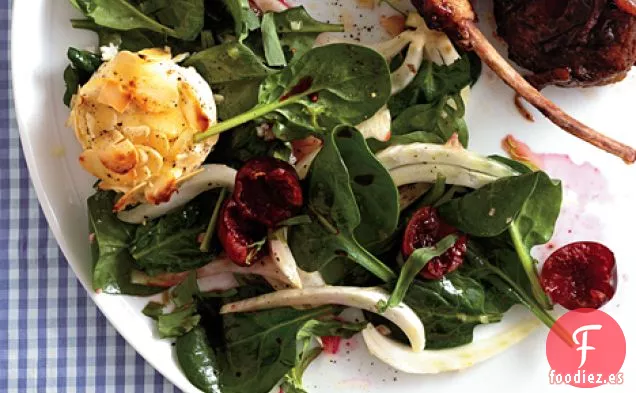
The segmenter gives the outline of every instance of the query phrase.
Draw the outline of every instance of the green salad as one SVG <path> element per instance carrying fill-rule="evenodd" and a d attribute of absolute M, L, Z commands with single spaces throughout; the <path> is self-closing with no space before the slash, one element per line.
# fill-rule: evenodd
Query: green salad
<path fill-rule="evenodd" d="M 444 34 L 428 29 L 421 16 L 408 14 L 403 32 L 388 41 L 367 45 L 340 39 L 328 44 L 316 44 L 319 34 L 343 32 L 343 26 L 315 20 L 303 7 L 290 8 L 280 1 L 272 12 L 246 0 L 70 0 L 84 16 L 71 21 L 74 27 L 97 32 L 100 51 L 69 49 L 65 101 L 71 107 L 70 123 L 84 149 L 79 162 L 98 179 L 95 194 L 88 199 L 94 291 L 116 295 L 153 296 L 142 312 L 156 321 L 157 336 L 175 343 L 176 358 L 191 384 L 206 392 L 267 393 L 277 385 L 286 393 L 306 392 L 301 379 L 309 364 L 338 340 L 360 333 L 373 355 L 402 371 L 427 374 L 463 369 L 492 356 L 524 338 L 538 323 L 553 326 L 552 303 L 543 288 L 532 248 L 550 241 L 562 204 L 562 184 L 541 171 L 500 156 L 484 156 L 468 151 L 470 137 L 464 114 L 471 87 L 479 78 L 481 64 L 473 55 L 457 50 Z M 518 304 L 528 309 L 530 317 L 497 337 L 472 343 L 475 326 L 500 322 L 511 307 Z M 347 307 L 359 310 L 354 319 L 340 317 Z"/>

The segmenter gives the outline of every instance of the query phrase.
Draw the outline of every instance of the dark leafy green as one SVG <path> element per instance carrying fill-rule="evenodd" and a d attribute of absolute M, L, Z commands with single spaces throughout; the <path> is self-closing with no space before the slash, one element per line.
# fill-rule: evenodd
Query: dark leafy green
<path fill-rule="evenodd" d="M 124 31 L 138 29 L 144 29 L 185 40 L 194 40 L 198 35 L 203 27 L 204 9 L 204 0 L 174 0 L 167 2 L 165 6 L 155 12 L 155 16 L 148 15 L 127 0 L 71 0 L 72 4 L 98 25 L 111 29 Z"/>
<path fill-rule="evenodd" d="M 175 347 L 177 359 L 185 375 L 192 384 L 204 392 L 209 393 L 222 393 L 219 384 L 218 369 L 216 356 L 208 340 L 205 329 L 201 327 L 196 327 L 187 333 L 177 338 Z"/>
<path fill-rule="evenodd" d="M 222 0 L 227 10 L 228 10 L 234 21 L 234 29 L 236 37 L 239 41 L 243 41 L 249 34 L 252 31 L 259 27 L 259 22 L 258 18 L 250 8 L 248 0 Z"/>
<path fill-rule="evenodd" d="M 161 315 L 163 315 L 163 310 L 165 306 L 163 304 L 152 301 L 146 305 L 142 311 L 143 314 L 153 319 L 157 320 L 157 318 Z"/>
<path fill-rule="evenodd" d="M 462 197 L 454 199 L 440 207 L 439 211 L 445 221 L 467 234 L 482 237 L 491 237 L 496 236 L 507 230 L 535 189 L 538 178 L 536 172 L 524 175 L 502 178 Z"/>
<path fill-rule="evenodd" d="M 434 134 L 444 141 L 449 140 L 454 133 L 458 134 L 459 140 L 465 148 L 468 144 L 468 131 L 464 119 L 465 109 L 463 100 L 459 94 L 449 96 L 445 96 L 433 103 L 421 104 L 409 107 L 400 113 L 392 122 L 392 134 L 399 135 L 407 135 L 419 131 L 423 131 Z"/>
<path fill-rule="evenodd" d="M 303 7 L 295 7 L 281 12 L 273 13 L 279 38 L 285 52 L 288 62 L 295 57 L 300 57 L 313 47 L 317 35 L 323 32 L 341 32 L 345 30 L 343 25 L 325 23 L 318 21 L 311 17 Z"/>
<path fill-rule="evenodd" d="M 285 393 L 307 393 L 303 386 L 302 378 L 304 373 L 312 361 L 316 359 L 322 352 L 322 348 L 312 345 L 316 338 L 327 336 L 334 336 L 348 338 L 363 330 L 368 322 L 352 323 L 334 320 L 323 321 L 317 320 L 312 320 L 307 322 L 303 328 L 298 332 L 297 339 L 301 344 L 302 349 L 298 355 L 295 366 L 285 375 L 281 384 L 281 391 Z"/>
<path fill-rule="evenodd" d="M 437 102 L 447 97 L 460 93 L 463 88 L 470 86 L 473 80 L 471 74 L 471 62 L 468 55 L 464 54 L 461 58 L 450 65 L 437 65 L 430 61 L 425 61 L 420 68 L 415 78 L 408 87 L 390 99 L 388 105 L 394 117 L 399 115 L 405 110 L 415 105 L 422 104 L 429 104 Z"/>
<path fill-rule="evenodd" d="M 101 58 L 93 53 L 88 51 L 79 50 L 71 47 L 67 52 L 67 56 L 71 63 L 64 71 L 64 78 L 66 89 L 64 96 L 64 101 L 65 105 L 69 106 L 73 95 L 77 93 L 79 87 L 87 82 L 93 74 L 99 67 L 102 63 Z"/>
<path fill-rule="evenodd" d="M 455 243 L 457 239 L 457 235 L 449 235 L 442 239 L 433 247 L 428 247 L 416 249 L 413 253 L 402 266 L 398 280 L 387 303 L 380 306 L 380 310 L 384 311 L 389 308 L 398 306 L 404 299 L 409 288 L 421 270 L 433 259 L 440 256 L 449 250 Z"/>
<path fill-rule="evenodd" d="M 173 53 L 182 52 L 179 47 L 170 42 L 165 35 L 146 30 L 138 29 L 124 31 L 116 30 L 101 26 L 88 19 L 75 19 L 70 21 L 74 28 L 88 30 L 95 32 L 98 36 L 98 45 L 101 47 L 115 46 L 122 50 L 126 50 L 135 52 L 154 47 L 171 46 Z"/>
<path fill-rule="evenodd" d="M 395 277 L 395 273 L 361 246 L 354 234 L 363 221 L 356 195 L 353 190 L 354 179 L 350 174 L 346 163 L 352 163 L 352 158 L 369 163 L 376 159 L 365 146 L 363 139 L 357 130 L 349 127 L 339 127 L 326 139 L 323 147 L 313 163 L 309 178 L 308 205 L 314 221 L 307 225 L 292 227 L 290 231 L 290 246 L 298 262 L 303 269 L 314 272 L 321 269 L 339 257 L 346 257 L 359 264 L 382 280 L 389 281 Z M 362 199 L 361 203 L 370 202 L 365 209 L 366 216 L 383 213 L 374 210 L 388 208 L 393 209 L 392 205 L 398 206 L 397 194 L 391 190 L 394 186 L 373 196 L 379 200 L 372 203 L 366 199 Z M 342 138 L 351 139 L 347 143 L 359 144 L 356 156 L 345 159 L 339 149 Z M 385 169 L 374 171 L 372 166 L 365 170 L 372 170 L 373 181 L 378 181 L 387 175 Z M 377 225 L 372 217 L 366 221 L 371 226 Z M 397 219 L 392 217 L 390 221 L 394 226 Z M 370 227 L 365 234 L 374 233 Z M 344 151 L 351 152 L 349 145 Z M 380 201 L 386 198 L 384 205 Z"/>
<path fill-rule="evenodd" d="M 219 251 L 214 246 L 211 252 L 201 252 L 198 238 L 200 234 L 205 233 L 211 214 L 202 204 L 203 199 L 207 199 L 204 203 L 213 203 L 218 197 L 217 193 L 215 198 L 200 198 L 190 203 L 181 209 L 137 227 L 130 251 L 140 269 L 152 275 L 165 272 L 181 272 L 197 268 L 209 262 Z"/>
<path fill-rule="evenodd" d="M 116 193 L 99 191 L 88 199 L 88 211 L 90 231 L 94 236 L 91 246 L 93 258 L 93 288 L 97 292 L 143 296 L 151 295 L 163 291 L 163 288 L 149 287 L 131 283 L 131 272 L 134 267 L 134 260 L 128 252 L 128 246 L 134 236 L 135 226 L 119 221 L 113 211 L 113 206 L 116 199 Z"/>
<path fill-rule="evenodd" d="M 258 102 L 258 90 L 261 82 L 274 71 L 264 65 L 251 49 L 239 42 L 230 42 L 215 46 L 195 54 L 185 61 L 184 66 L 193 66 L 204 78 L 210 85 L 215 94 L 222 96 L 223 100 L 217 103 L 220 119 L 227 119 L 238 115 L 255 106 Z"/>
<path fill-rule="evenodd" d="M 198 141 L 258 118 L 289 123 L 294 127 L 306 130 L 306 134 L 313 133 L 323 136 L 340 124 L 355 125 L 377 112 L 386 102 L 390 94 L 390 76 L 386 62 L 379 53 L 371 49 L 356 45 L 344 44 L 333 44 L 314 48 L 280 72 L 269 76 L 262 82 L 259 93 L 259 104 L 245 113 L 210 127 L 208 131 L 197 136 Z"/>
<path fill-rule="evenodd" d="M 460 270 L 449 274 L 440 280 L 415 280 L 407 292 L 404 300 L 415 312 L 422 321 L 425 327 L 427 341 L 426 349 L 438 349 L 449 348 L 467 344 L 473 341 L 473 330 L 476 325 L 497 322 L 501 320 L 504 312 L 508 310 L 512 303 L 509 299 L 500 297 L 498 293 L 484 287 L 473 273 L 467 269 L 460 268 Z"/>
<path fill-rule="evenodd" d="M 157 326 L 160 338 L 173 338 L 182 336 L 190 331 L 199 324 L 201 317 L 197 312 L 196 306 L 194 304 L 190 304 L 178 308 L 174 311 L 170 313 L 159 315 L 157 319 Z"/>
<path fill-rule="evenodd" d="M 531 172 L 519 176 L 500 179 L 482 188 L 460 198 L 454 199 L 440 207 L 440 213 L 447 222 L 468 234 L 481 237 L 490 237 L 497 236 L 508 230 L 521 265 L 530 281 L 533 295 L 543 307 L 550 307 L 549 302 L 539 283 L 535 260 L 530 255 L 530 249 L 536 245 L 547 243 L 552 236 L 560 210 L 562 199 L 562 191 L 560 182 L 551 180 L 544 172 Z"/>
<path fill-rule="evenodd" d="M 390 175 L 386 169 L 370 151 L 362 135 L 352 127 L 338 127 L 334 133 L 333 138 L 341 158 L 348 172 L 351 187 L 360 212 L 361 221 L 354 231 L 355 238 L 364 248 L 370 248 L 386 239 L 396 230 L 399 216 L 399 194 Z"/>
<path fill-rule="evenodd" d="M 265 57 L 268 65 L 272 67 L 286 66 L 287 63 L 283 49 L 277 32 L 275 18 L 273 13 L 267 13 L 262 17 L 261 26 L 262 39 Z"/>

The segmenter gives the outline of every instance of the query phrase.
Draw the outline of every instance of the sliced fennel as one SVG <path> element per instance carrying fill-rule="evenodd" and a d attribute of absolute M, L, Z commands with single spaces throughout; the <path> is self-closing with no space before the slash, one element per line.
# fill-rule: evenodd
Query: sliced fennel
<path fill-rule="evenodd" d="M 444 145 L 423 143 L 410 143 L 412 144 L 391 146 L 376 154 L 377 157 L 388 170 L 392 170 L 399 167 L 415 164 L 429 163 L 438 164 L 446 164 L 467 169 L 471 171 L 478 172 L 498 178 L 516 175 L 519 174 L 507 166 L 503 164 L 465 149 L 458 144 L 450 143 Z"/>
<path fill-rule="evenodd" d="M 247 312 L 284 307 L 302 307 L 313 308 L 325 305 L 340 305 L 362 309 L 374 313 L 378 313 L 378 305 L 389 300 L 389 294 L 381 288 L 370 288 L 327 286 L 327 287 L 284 290 L 225 305 L 221 310 L 221 314 Z M 418 352 L 423 350 L 425 346 L 424 326 L 413 310 L 404 303 L 400 304 L 387 310 L 381 315 L 396 324 L 408 337 L 411 344 L 411 351 Z"/>
<path fill-rule="evenodd" d="M 215 164 L 203 165 L 202 171 L 183 183 L 179 188 L 178 192 L 174 193 L 169 201 L 158 205 L 146 204 L 142 204 L 134 208 L 118 213 L 118 218 L 122 221 L 133 224 L 140 224 L 150 219 L 156 218 L 166 214 L 173 210 L 183 206 L 200 194 L 211 189 L 225 187 L 223 188 L 233 189 L 236 174 L 236 170 L 225 165 Z"/>
<path fill-rule="evenodd" d="M 495 356 L 526 338 L 534 330 L 541 324 L 534 318 L 520 322 L 510 329 L 496 336 L 454 348 L 439 350 L 426 350 L 419 352 L 413 352 L 410 348 L 383 335 L 371 324 L 362 332 L 364 340 L 371 354 L 396 369 L 407 373 L 418 374 L 433 374 L 452 371 L 462 370 L 489 359 Z"/>
<path fill-rule="evenodd" d="M 356 128 L 361 132 L 365 139 L 373 138 L 385 142 L 389 140 L 391 136 L 391 114 L 387 106 L 384 106 L 373 116 L 359 124 Z"/>
<path fill-rule="evenodd" d="M 442 164 L 413 164 L 399 167 L 389 171 L 394 182 L 397 187 L 404 185 L 424 182 L 427 183 L 434 183 L 439 173 L 446 178 L 446 183 L 449 184 L 467 187 L 477 189 L 498 179 L 499 177 L 492 176 L 479 172 L 473 171 L 457 166 Z"/>
<path fill-rule="evenodd" d="M 276 268 L 286 279 L 284 282 L 287 284 L 286 288 L 303 288 L 303 284 L 299 274 L 297 265 L 293 255 L 287 243 L 287 228 L 281 228 L 268 233 L 268 240 L 270 252 L 269 254 L 271 261 Z M 280 283 L 275 281 L 272 285 L 279 288 Z"/>

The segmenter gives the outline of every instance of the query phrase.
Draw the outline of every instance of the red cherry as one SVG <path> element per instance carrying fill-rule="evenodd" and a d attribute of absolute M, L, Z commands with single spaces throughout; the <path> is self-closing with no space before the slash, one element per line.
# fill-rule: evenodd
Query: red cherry
<path fill-rule="evenodd" d="M 291 217 L 299 211 L 303 204 L 303 195 L 299 179 L 294 168 L 286 162 L 269 157 L 262 157 L 250 160 L 238 171 L 233 198 L 240 208 L 241 214 L 247 218 L 257 221 L 270 228 L 282 221 Z"/>
<path fill-rule="evenodd" d="M 436 209 L 432 207 L 423 207 L 416 212 L 411 218 L 408 223 L 404 235 L 402 245 L 402 253 L 404 258 L 408 258 L 416 249 L 424 247 L 429 247 L 433 246 L 446 236 L 459 233 L 457 229 L 449 225 L 442 221 Z M 445 275 L 457 269 L 463 262 L 467 247 L 468 237 L 462 233 L 451 248 L 439 257 L 433 258 L 420 273 L 424 278 L 431 279 L 440 279 Z"/>
<path fill-rule="evenodd" d="M 219 218 L 217 225 L 217 233 L 222 246 L 229 258 L 235 263 L 241 266 L 248 266 L 264 256 L 266 252 L 265 248 L 258 248 L 254 245 L 267 236 L 267 228 L 263 225 L 257 222 L 246 219 L 240 214 L 240 210 L 236 202 L 230 199 L 224 203 Z"/>
<path fill-rule="evenodd" d="M 581 308 L 589 308 L 598 309 L 612 299 L 616 291 L 617 281 L 617 273 L 614 254 L 610 249 L 600 243 L 592 242 L 575 242 L 558 249 L 548 257 L 541 272 L 541 284 L 544 290 L 554 302 L 570 310 Z"/>

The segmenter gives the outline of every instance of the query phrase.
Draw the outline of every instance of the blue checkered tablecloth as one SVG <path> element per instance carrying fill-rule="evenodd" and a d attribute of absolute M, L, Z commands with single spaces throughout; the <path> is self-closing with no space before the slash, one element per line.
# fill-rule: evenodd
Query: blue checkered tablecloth
<path fill-rule="evenodd" d="M 0 392 L 178 392 L 178 390 L 151 367 L 123 340 L 91 301 L 67 264 L 48 226 L 34 193 L 24 161 L 14 116 L 11 89 L 9 55 L 9 37 L 11 0 L 0 0 L 0 272 Z"/>

